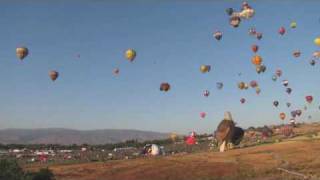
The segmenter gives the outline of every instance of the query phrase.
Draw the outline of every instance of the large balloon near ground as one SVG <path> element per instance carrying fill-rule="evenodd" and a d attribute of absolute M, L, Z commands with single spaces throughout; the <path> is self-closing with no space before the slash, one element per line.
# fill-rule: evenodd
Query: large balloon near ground
<path fill-rule="evenodd" d="M 29 53 L 29 52 L 28 48 L 24 47 L 19 47 L 17 48 L 16 49 L 16 56 L 21 60 L 23 60 Z"/>
<path fill-rule="evenodd" d="M 136 55 L 136 51 L 132 49 L 128 49 L 127 51 L 126 49 L 125 55 L 126 59 L 130 61 L 131 62 L 135 59 Z"/>
<path fill-rule="evenodd" d="M 54 81 L 59 77 L 59 73 L 56 71 L 50 71 L 49 74 L 51 80 Z"/>

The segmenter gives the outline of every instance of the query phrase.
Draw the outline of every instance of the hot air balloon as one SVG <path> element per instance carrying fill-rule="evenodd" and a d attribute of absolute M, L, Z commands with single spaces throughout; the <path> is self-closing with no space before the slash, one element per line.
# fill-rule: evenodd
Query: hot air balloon
<path fill-rule="evenodd" d="M 263 73 L 266 71 L 266 66 L 264 65 L 257 65 L 256 67 L 256 71 L 258 74 Z"/>
<path fill-rule="evenodd" d="M 273 81 L 276 81 L 277 80 L 277 76 L 275 75 L 273 75 L 272 78 Z"/>
<path fill-rule="evenodd" d="M 248 30 L 249 35 L 256 35 L 256 33 L 257 33 L 255 28 L 253 27 Z"/>
<path fill-rule="evenodd" d="M 205 90 L 203 93 L 204 96 L 207 97 L 211 94 L 210 93 L 208 90 Z"/>
<path fill-rule="evenodd" d="M 263 34 L 259 32 L 256 33 L 256 38 L 259 40 L 261 40 L 263 36 Z"/>
<path fill-rule="evenodd" d="M 231 16 L 229 20 L 229 24 L 233 27 L 235 28 L 239 26 L 241 21 L 241 20 L 239 16 Z"/>
<path fill-rule="evenodd" d="M 128 60 L 131 62 L 135 59 L 136 55 L 136 51 L 132 49 L 128 49 L 127 51 L 126 49 L 125 56 L 127 59 Z"/>
<path fill-rule="evenodd" d="M 201 112 L 200 115 L 200 116 L 203 120 L 206 116 L 206 113 L 205 112 Z"/>
<path fill-rule="evenodd" d="M 297 116 L 301 116 L 302 112 L 301 110 L 296 110 L 296 112 Z"/>
<path fill-rule="evenodd" d="M 241 98 L 240 101 L 243 105 L 246 101 L 246 99 L 245 98 Z"/>
<path fill-rule="evenodd" d="M 203 74 L 204 73 L 210 72 L 211 68 L 211 66 L 209 65 L 202 65 L 200 66 L 200 70 Z"/>
<path fill-rule="evenodd" d="M 291 111 L 291 115 L 294 119 L 297 115 L 297 112 L 294 110 L 295 111 Z"/>
<path fill-rule="evenodd" d="M 256 87 L 255 90 L 257 95 L 259 95 L 261 91 L 262 90 L 258 87 Z"/>
<path fill-rule="evenodd" d="M 286 91 L 288 94 L 291 94 L 292 90 L 291 88 L 287 88 Z"/>
<path fill-rule="evenodd" d="M 214 36 L 216 40 L 221 40 L 222 36 L 222 32 L 218 31 L 214 33 L 213 36 Z"/>
<path fill-rule="evenodd" d="M 251 62 L 252 60 L 252 64 L 257 65 L 255 66 L 261 65 L 262 61 L 262 60 L 261 56 L 257 55 L 255 55 L 254 57 L 253 55 Z"/>
<path fill-rule="evenodd" d="M 292 104 L 288 102 L 286 103 L 287 107 L 290 107 L 291 105 Z"/>
<path fill-rule="evenodd" d="M 284 35 L 286 31 L 284 27 L 280 27 L 278 31 L 278 32 L 280 35 Z"/>
<path fill-rule="evenodd" d="M 120 71 L 119 68 L 115 68 L 113 71 L 114 76 L 115 75 L 118 75 Z"/>
<path fill-rule="evenodd" d="M 223 83 L 221 82 L 217 82 L 216 85 L 217 89 L 219 89 L 219 90 L 223 88 Z"/>
<path fill-rule="evenodd" d="M 59 77 L 59 73 L 56 71 L 51 71 L 50 70 L 49 75 L 52 81 L 54 81 Z"/>
<path fill-rule="evenodd" d="M 286 114 L 282 112 L 282 113 L 279 114 L 280 119 L 283 120 L 286 118 Z"/>
<path fill-rule="evenodd" d="M 313 66 L 317 63 L 316 62 L 313 58 L 312 60 L 309 61 L 311 62 L 309 62 L 311 66 Z"/>
<path fill-rule="evenodd" d="M 246 91 L 249 87 L 249 86 L 246 82 L 244 88 Z"/>
<path fill-rule="evenodd" d="M 318 46 L 320 46 L 320 37 L 316 37 L 318 38 L 315 38 L 314 43 Z"/>
<path fill-rule="evenodd" d="M 170 138 L 174 143 L 176 141 L 178 136 L 177 135 L 176 133 L 172 133 L 170 134 Z"/>
<path fill-rule="evenodd" d="M 294 29 L 295 27 L 296 29 L 297 24 L 294 20 L 292 23 L 291 21 L 290 27 Z"/>
<path fill-rule="evenodd" d="M 313 96 L 309 96 L 311 95 L 305 97 L 305 98 L 308 103 L 312 103 L 313 99 Z"/>
<path fill-rule="evenodd" d="M 28 48 L 24 47 L 19 47 L 17 48 L 16 49 L 16 56 L 21 60 L 23 60 L 29 53 L 29 52 Z"/>
<path fill-rule="evenodd" d="M 239 84 L 238 82 L 238 88 L 242 90 L 245 88 L 245 83 L 244 82 L 240 82 Z"/>
<path fill-rule="evenodd" d="M 278 107 L 279 103 L 278 101 L 274 101 L 273 104 L 275 107 Z"/>
<path fill-rule="evenodd" d="M 251 46 L 252 51 L 255 53 L 258 51 L 259 47 L 259 46 L 254 44 L 254 45 Z"/>
<path fill-rule="evenodd" d="M 253 17 L 255 13 L 254 9 L 250 8 L 247 8 L 243 10 L 239 13 L 239 17 L 243 18 L 244 19 L 249 19 Z"/>
<path fill-rule="evenodd" d="M 228 8 L 227 7 L 226 12 L 230 17 L 232 15 L 234 11 L 233 8 Z"/>
<path fill-rule="evenodd" d="M 301 53 L 299 50 L 297 50 L 293 52 L 293 56 L 297 58 L 300 57 Z"/>
<path fill-rule="evenodd" d="M 231 113 L 229 112 L 225 112 L 224 118 L 219 124 L 216 131 L 215 132 L 215 137 L 217 140 L 220 146 L 220 152 L 224 152 L 227 145 L 231 140 L 234 133 L 235 125 L 232 119 Z"/>
<path fill-rule="evenodd" d="M 313 57 L 316 58 L 320 58 L 320 51 L 316 51 L 313 53 Z"/>
<path fill-rule="evenodd" d="M 279 78 L 282 74 L 282 70 L 278 69 L 277 69 L 275 73 Z"/>
<path fill-rule="evenodd" d="M 258 85 L 257 81 L 253 80 L 250 82 L 250 86 L 253 88 L 257 87 Z"/>
<path fill-rule="evenodd" d="M 166 92 L 170 90 L 170 84 L 166 82 L 162 83 L 161 83 L 160 87 L 160 91 L 165 91 Z"/>
<path fill-rule="evenodd" d="M 282 83 L 285 87 L 287 87 L 289 83 L 289 81 L 287 80 L 283 80 Z"/>

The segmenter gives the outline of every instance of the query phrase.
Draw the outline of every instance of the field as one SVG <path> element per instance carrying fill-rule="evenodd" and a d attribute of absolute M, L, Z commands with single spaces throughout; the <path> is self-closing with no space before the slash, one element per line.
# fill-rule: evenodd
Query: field
<path fill-rule="evenodd" d="M 320 136 L 311 135 L 307 132 L 319 131 L 319 125 L 309 125 L 295 130 L 300 135 L 294 138 L 284 140 L 278 143 L 264 144 L 252 147 L 231 150 L 224 153 L 210 151 L 193 153 L 181 153 L 169 156 L 161 157 L 150 157 L 127 160 L 120 160 L 104 162 L 64 165 L 52 165 L 48 167 L 54 172 L 57 179 L 76 180 L 145 180 L 189 180 L 248 179 L 270 180 L 279 179 L 320 179 Z M 26 166 L 25 169 L 30 170 L 37 170 L 40 166 Z"/>

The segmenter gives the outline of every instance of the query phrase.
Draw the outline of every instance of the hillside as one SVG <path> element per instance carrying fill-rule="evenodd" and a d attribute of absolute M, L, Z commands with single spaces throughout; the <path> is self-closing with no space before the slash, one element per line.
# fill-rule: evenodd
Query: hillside
<path fill-rule="evenodd" d="M 123 141 L 132 139 L 136 139 L 140 141 L 159 139 L 163 139 L 168 137 L 168 135 L 164 133 L 152 132 L 147 131 L 129 130 L 116 130 L 112 129 L 98 130 L 78 130 L 54 128 L 50 128 L 48 129 L 8 129 L 0 130 L 0 143 L 5 144 L 61 144 L 65 145 L 72 144 L 101 144 L 122 142 Z"/>

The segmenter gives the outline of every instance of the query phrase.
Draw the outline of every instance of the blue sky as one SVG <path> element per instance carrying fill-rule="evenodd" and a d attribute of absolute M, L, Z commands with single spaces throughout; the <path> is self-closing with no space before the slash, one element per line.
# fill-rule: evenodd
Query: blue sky
<path fill-rule="evenodd" d="M 194 130 L 198 132 L 213 132 L 223 116 L 224 111 L 231 111 L 237 124 L 244 127 L 280 123 L 279 113 L 284 111 L 288 115 L 291 110 L 301 108 L 306 104 L 304 99 L 305 95 L 314 95 L 314 101 L 297 121 L 307 120 L 307 115 L 312 115 L 315 121 L 318 117 L 318 112 L 320 85 L 320 63 L 313 67 L 308 63 L 313 52 L 320 49 L 313 44 L 313 39 L 320 35 L 319 9 L 320 1 L 302 1 L 295 0 L 273 1 L 248 1 L 257 13 L 253 19 L 242 22 L 239 28 L 232 28 L 228 23 L 228 17 L 224 10 L 229 7 L 240 9 L 242 1 L 104 1 L 100 0 L 92 1 L 27 1 L 2 1 L 0 8 L 0 83 L 0 128 L 36 128 L 59 127 L 79 129 L 104 129 L 108 128 L 149 130 L 153 131 L 185 133 Z M 258 54 L 262 56 L 267 69 L 266 73 L 258 75 L 250 61 L 253 54 L 250 49 L 252 44 L 257 44 L 260 48 Z M 237 89 L 237 82 L 242 81 L 248 82 L 257 79 L 263 92 L 257 97 L 254 90 L 241 91 Z M 30 55 L 21 63 L 16 57 L 15 48 L 22 45 L 29 47 Z M 137 52 L 137 56 L 133 64 L 124 59 L 124 51 L 129 48 L 134 48 Z M 248 35 L 249 27 L 254 27 L 264 34 L 260 41 Z M 292 95 L 287 95 L 281 83 L 281 79 L 288 79 L 293 90 Z M 271 77 L 277 68 L 283 69 L 283 76 L 276 82 L 271 81 Z M 173 88 L 167 93 L 159 91 L 160 82 L 169 82 Z M 57 70 L 60 74 L 59 80 L 52 82 L 47 75 L 50 70 Z M 203 74 L 198 71 L 201 64 L 209 64 L 213 67 L 209 73 Z M 222 40 L 218 42 L 211 36 L 216 29 L 223 32 Z M 280 26 L 286 27 L 287 33 L 281 37 L 277 32 Z M 292 56 L 293 50 L 300 50 L 303 54 L 297 59 Z M 120 74 L 117 78 L 111 73 L 114 68 L 120 68 Z M 216 90 L 216 82 L 224 82 L 223 90 Z M 208 98 L 202 97 L 202 92 L 207 89 L 212 93 Z M 292 20 L 297 21 L 297 28 L 291 30 L 289 26 Z M 207 112 L 207 117 L 201 120 L 198 114 L 203 111 Z M 277 109 L 272 106 L 274 99 L 281 103 Z M 248 101 L 241 106 L 239 99 L 245 97 Z M 292 102 L 291 108 L 286 107 L 285 102 Z M 241 72 L 241 76 L 236 75 Z"/>

